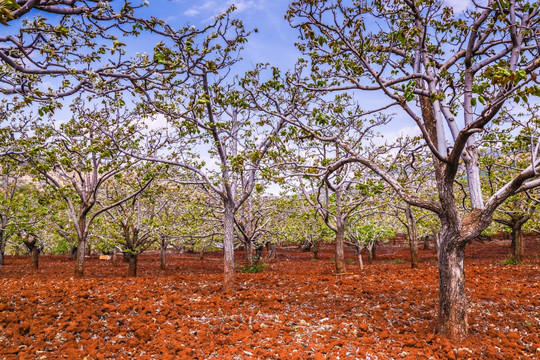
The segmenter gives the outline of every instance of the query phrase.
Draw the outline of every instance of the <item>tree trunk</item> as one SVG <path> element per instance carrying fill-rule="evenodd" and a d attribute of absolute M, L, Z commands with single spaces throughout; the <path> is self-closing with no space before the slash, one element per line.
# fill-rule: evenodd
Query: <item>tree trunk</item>
<path fill-rule="evenodd" d="M 5 259 L 5 239 L 3 235 L 3 233 L 0 238 L 0 274 L 1 274 Z"/>
<path fill-rule="evenodd" d="M 223 289 L 226 291 L 230 291 L 234 290 L 234 220 L 234 206 L 230 203 L 224 202 L 223 228 L 224 234 L 223 242 L 224 264 L 224 268 Z"/>
<path fill-rule="evenodd" d="M 38 269 L 39 267 L 39 254 L 40 250 L 38 246 L 34 245 L 31 250 L 31 258 L 32 268 L 34 269 Z"/>
<path fill-rule="evenodd" d="M 179 255 L 181 255 L 185 253 L 185 245 L 183 244 L 181 244 L 176 247 Z"/>
<path fill-rule="evenodd" d="M 464 258 L 465 252 L 465 245 L 457 246 L 451 243 L 454 239 L 448 238 L 449 234 L 445 234 L 439 246 L 438 262 L 439 274 L 439 334 L 459 343 L 467 337 L 467 302 L 465 290 Z"/>
<path fill-rule="evenodd" d="M 374 256 L 374 243 L 369 243 L 366 248 L 367 252 L 367 261 L 368 265 L 372 265 L 373 264 Z"/>
<path fill-rule="evenodd" d="M 86 215 L 81 215 L 78 219 L 78 223 L 76 224 L 77 228 L 78 241 L 77 248 L 77 254 L 75 270 L 75 278 L 84 278 L 84 269 L 85 255 L 87 243 L 86 220 Z"/>
<path fill-rule="evenodd" d="M 0 229 L 0 274 L 1 272 L 2 267 L 4 264 L 5 252 L 5 248 L 6 240 L 5 231 Z"/>
<path fill-rule="evenodd" d="M 423 240 L 423 250 L 428 250 L 429 248 L 429 240 L 431 238 L 427 235 L 425 236 L 424 236 L 422 240 Z"/>
<path fill-rule="evenodd" d="M 71 261 L 73 261 L 77 259 L 77 246 L 70 246 L 70 250 L 69 259 Z"/>
<path fill-rule="evenodd" d="M 419 264 L 418 255 L 418 248 L 416 238 L 415 236 L 409 236 L 409 244 L 411 256 L 411 268 L 418 268 L 418 262 Z"/>
<path fill-rule="evenodd" d="M 357 250 L 358 254 L 358 262 L 359 260 L 360 269 L 363 270 L 364 266 L 363 267 L 362 254 L 362 249 L 359 249 Z"/>
<path fill-rule="evenodd" d="M 312 246 L 313 258 L 313 259 L 318 260 L 319 258 L 319 243 L 318 241 L 314 241 Z"/>
<path fill-rule="evenodd" d="M 469 139 L 466 154 L 468 155 L 463 157 L 465 164 L 466 171 L 468 184 L 469 193 L 469 197 L 473 209 L 483 209 L 484 205 L 483 204 L 480 175 L 480 169 L 478 157 L 478 151 L 475 146 L 471 146 L 475 141 L 475 135 L 473 134 Z"/>
<path fill-rule="evenodd" d="M 411 268 L 418 268 L 418 247 L 417 234 L 416 221 L 412 209 L 409 204 L 406 209 L 407 227 L 411 257 Z"/>
<path fill-rule="evenodd" d="M 441 240 L 441 234 L 439 233 L 435 233 L 434 236 L 434 244 L 436 253 L 439 254 L 439 247 Z"/>
<path fill-rule="evenodd" d="M 112 251 L 112 263 L 114 267 L 117 267 L 118 263 L 118 248 L 115 246 Z"/>
<path fill-rule="evenodd" d="M 336 232 L 335 249 L 335 263 L 336 273 L 340 274 L 346 272 L 346 268 L 344 256 L 344 227 L 341 223 L 336 226 L 337 230 Z"/>
<path fill-rule="evenodd" d="M 523 221 L 518 221 L 513 224 L 512 229 L 512 242 L 513 256 L 516 263 L 523 263 L 524 252 L 523 231 L 522 232 Z"/>
<path fill-rule="evenodd" d="M 84 277 L 84 265 L 85 257 L 86 241 L 83 239 L 78 241 L 80 242 L 78 243 L 76 255 L 77 255 L 76 259 L 75 274 L 75 278 L 80 278 Z"/>
<path fill-rule="evenodd" d="M 35 238 L 31 241 L 27 240 L 23 240 L 24 245 L 25 245 L 29 252 L 31 256 L 31 265 L 33 269 L 38 269 L 39 267 L 39 250 L 40 250 L 37 244 L 37 239 Z"/>
<path fill-rule="evenodd" d="M 162 270 L 166 270 L 166 252 L 168 244 L 168 241 L 164 238 L 161 239 L 161 244 L 160 263 L 160 269 Z"/>
<path fill-rule="evenodd" d="M 137 275 L 138 255 L 139 254 L 135 254 L 129 253 L 128 272 L 128 276 L 131 277 L 136 277 Z"/>
<path fill-rule="evenodd" d="M 204 260 L 206 245 L 202 245 L 200 249 L 199 256 L 199 260 Z"/>
<path fill-rule="evenodd" d="M 255 251 L 255 257 L 260 260 L 261 259 L 262 259 L 264 249 L 264 245 L 257 245 Z"/>
<path fill-rule="evenodd" d="M 269 260 L 275 259 L 277 254 L 276 249 L 276 245 L 277 244 L 268 242 L 266 245 L 267 249 L 267 254 L 266 259 Z"/>
<path fill-rule="evenodd" d="M 246 239 L 245 244 L 245 256 L 246 266 L 251 267 L 249 266 L 253 266 L 254 261 L 253 256 L 253 241 L 252 243 L 251 239 Z"/>

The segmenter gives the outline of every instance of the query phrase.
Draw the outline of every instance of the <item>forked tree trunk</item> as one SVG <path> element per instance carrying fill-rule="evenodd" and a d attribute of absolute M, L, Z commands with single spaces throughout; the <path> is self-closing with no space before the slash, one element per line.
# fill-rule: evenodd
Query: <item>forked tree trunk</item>
<path fill-rule="evenodd" d="M 39 248 L 37 244 L 37 240 L 35 239 L 31 241 L 25 240 L 23 242 L 26 247 L 30 253 L 31 262 L 31 266 L 34 270 L 39 268 Z"/>
<path fill-rule="evenodd" d="M 467 302 L 465 290 L 464 258 L 465 250 L 465 245 L 457 246 L 450 243 L 455 239 L 447 238 L 442 238 L 439 247 L 438 259 L 439 279 L 439 334 L 459 343 L 467 337 Z M 442 236 L 450 236 L 447 234 Z"/>
<path fill-rule="evenodd" d="M 516 263 L 523 263 L 524 251 L 523 232 L 522 227 L 525 222 L 518 221 L 513 224 L 512 229 L 512 242 L 513 256 Z"/>
<path fill-rule="evenodd" d="M 249 266 L 253 266 L 254 262 L 253 255 L 253 241 L 252 243 L 251 239 L 246 239 L 245 242 L 245 256 L 246 266 L 251 267 Z"/>
<path fill-rule="evenodd" d="M 336 225 L 337 231 L 336 230 L 335 250 L 335 267 L 338 274 L 346 272 L 346 268 L 344 254 L 344 226 L 341 226 L 341 224 Z"/>
<path fill-rule="evenodd" d="M 224 264 L 224 268 L 223 289 L 226 291 L 230 291 L 234 290 L 234 220 L 234 205 L 226 202 L 224 204 L 223 227 L 224 235 L 223 242 Z"/>
<path fill-rule="evenodd" d="M 138 258 L 138 254 L 135 254 L 129 253 L 128 270 L 128 276 L 131 277 L 136 277 L 137 275 Z"/>

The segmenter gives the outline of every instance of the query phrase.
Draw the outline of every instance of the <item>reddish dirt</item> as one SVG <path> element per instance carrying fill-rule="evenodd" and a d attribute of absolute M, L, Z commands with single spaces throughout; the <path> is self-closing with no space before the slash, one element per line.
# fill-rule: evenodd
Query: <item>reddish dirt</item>
<path fill-rule="evenodd" d="M 356 262 L 348 265 L 348 274 L 334 275 L 330 247 L 325 247 L 320 260 L 310 261 L 311 254 L 281 249 L 277 260 L 269 264 L 264 273 L 254 274 L 236 273 L 237 288 L 235 293 L 222 293 L 220 253 L 209 254 L 201 262 L 196 254 L 169 255 L 167 271 L 160 271 L 157 254 L 140 256 L 139 278 L 126 278 L 127 264 L 114 268 L 108 261 L 88 258 L 85 279 L 72 279 L 74 264 L 64 257 L 42 256 L 40 270 L 31 271 L 28 257 L 7 257 L 0 281 L 0 359 L 108 359 L 112 358 L 163 359 L 503 359 L 540 359 L 540 241 L 527 238 L 527 262 L 519 266 L 505 266 L 501 264 L 509 252 L 508 242 L 474 244 L 467 249 L 466 267 L 469 308 L 470 339 L 463 344 L 453 345 L 435 333 L 437 309 L 438 285 L 434 251 L 421 251 L 421 267 L 414 271 L 405 263 L 396 263 L 395 259 L 407 260 L 407 249 L 401 245 L 380 247 L 377 262 L 361 271 Z M 356 257 L 350 251 L 346 256 L 352 260 Z"/>

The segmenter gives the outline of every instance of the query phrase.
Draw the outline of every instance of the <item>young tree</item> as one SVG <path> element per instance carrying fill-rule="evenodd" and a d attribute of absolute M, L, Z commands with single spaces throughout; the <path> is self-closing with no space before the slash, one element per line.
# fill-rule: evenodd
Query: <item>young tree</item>
<path fill-rule="evenodd" d="M 346 272 L 344 253 L 345 234 L 348 221 L 361 213 L 374 210 L 365 204 L 373 193 L 377 192 L 378 184 L 372 183 L 371 179 L 365 180 L 362 179 L 362 171 L 352 164 L 325 176 L 319 182 L 317 178 L 310 177 L 311 186 L 308 191 L 304 185 L 304 181 L 300 180 L 302 190 L 305 198 L 323 219 L 327 227 L 335 233 L 335 242 L 334 257 L 336 272 L 341 273 Z M 329 159 L 326 155 L 326 146 L 322 147 L 324 153 L 322 161 L 312 165 L 319 166 L 339 157 L 337 150 L 334 159 Z M 315 157 L 307 155 L 312 159 Z"/>
<path fill-rule="evenodd" d="M 479 235 L 491 222 L 494 211 L 509 197 L 540 185 L 537 147 L 531 146 L 532 158 L 529 165 L 516 171 L 515 176 L 497 189 L 489 199 L 483 199 L 478 154 L 481 143 L 478 133 L 494 131 L 489 125 L 503 109 L 540 95 L 537 79 L 540 63 L 537 37 L 540 15 L 538 4 L 526 0 L 488 1 L 485 5 L 476 3 L 462 14 L 456 14 L 441 1 L 375 0 L 371 1 L 354 1 L 350 4 L 339 1 L 297 1 L 292 3 L 288 12 L 290 23 L 301 32 L 300 49 L 309 56 L 311 73 L 309 80 L 299 85 L 312 92 L 349 92 L 358 91 L 378 96 L 377 103 L 386 102 L 376 109 L 367 109 L 362 112 L 367 117 L 375 111 L 390 111 L 393 107 L 403 117 L 413 120 L 422 135 L 422 141 L 432 155 L 437 196 L 429 199 L 420 197 L 404 188 L 384 165 L 388 160 L 376 162 L 361 155 L 358 144 L 317 132 L 317 123 L 295 123 L 315 137 L 336 142 L 347 155 L 336 163 L 336 167 L 351 162 L 360 162 L 384 179 L 409 204 L 427 209 L 437 214 L 441 223 L 441 239 L 439 249 L 439 333 L 459 342 L 467 337 L 467 303 L 465 291 L 464 256 L 466 244 Z M 467 191 L 471 206 L 467 214 L 460 213 L 455 193 L 455 180 L 461 168 L 467 183 Z"/>
<path fill-rule="evenodd" d="M 368 264 L 371 265 L 374 259 L 374 248 L 378 242 L 382 242 L 395 235 L 393 229 L 388 225 L 376 223 L 372 220 L 367 221 L 366 218 L 357 218 L 353 219 L 348 227 L 347 236 L 348 240 L 347 243 L 355 247 L 361 269 L 363 269 L 362 252 L 365 248 L 367 252 L 368 260 Z"/>
<path fill-rule="evenodd" d="M 264 244 L 264 240 L 270 232 L 270 226 L 273 218 L 279 210 L 276 203 L 272 197 L 264 194 L 262 186 L 252 196 L 251 195 L 238 210 L 235 216 L 235 223 L 237 227 L 238 236 L 244 245 L 245 251 L 246 267 L 254 266 L 253 249 L 257 250 L 255 260 L 260 261 Z"/>
<path fill-rule="evenodd" d="M 143 193 L 138 190 L 147 186 L 144 182 L 143 177 L 135 172 L 133 172 L 124 177 L 123 181 L 118 180 L 110 185 L 106 192 L 110 202 L 114 202 L 117 199 L 126 198 L 131 194 L 139 192 L 136 196 L 114 207 L 107 210 L 107 215 L 109 215 L 109 219 L 117 229 L 118 235 L 116 236 L 117 242 L 127 252 L 129 265 L 128 266 L 128 276 L 135 277 L 137 274 L 138 256 L 145 251 L 157 241 L 158 237 L 157 228 L 159 215 L 164 209 L 166 204 L 157 200 L 164 189 L 155 183 L 153 187 L 147 187 Z"/>

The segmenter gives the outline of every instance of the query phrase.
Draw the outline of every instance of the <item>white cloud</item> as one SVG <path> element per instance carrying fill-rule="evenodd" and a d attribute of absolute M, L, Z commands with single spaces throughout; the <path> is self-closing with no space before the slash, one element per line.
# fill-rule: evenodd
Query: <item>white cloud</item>
<path fill-rule="evenodd" d="M 454 12 L 454 14 L 458 15 L 462 13 L 468 9 L 469 8 L 474 6 L 471 0 L 445 0 L 446 5 L 447 5 L 453 8 Z M 475 2 L 481 5 L 487 5 L 488 0 L 478 0 Z"/>
<path fill-rule="evenodd" d="M 201 11 L 195 8 L 190 8 L 184 12 L 184 16 L 185 15 L 189 17 L 197 16 L 200 12 Z"/>
<path fill-rule="evenodd" d="M 232 0 L 222 1 L 224 0 L 217 1 L 213 0 L 209 0 L 202 3 L 202 4 L 193 6 L 184 12 L 184 15 L 191 17 L 197 16 L 203 13 L 207 13 L 207 15 L 216 15 L 219 13 L 223 12 L 227 9 L 232 5 L 235 5 L 236 9 L 235 13 L 239 13 L 255 9 L 259 10 L 264 9 L 265 5 L 265 1 L 257 0 Z"/>
<path fill-rule="evenodd" d="M 468 8 L 472 1 L 468 0 L 446 0 L 447 5 L 451 6 L 453 9 L 455 14 L 458 14 L 464 12 Z"/>
<path fill-rule="evenodd" d="M 241 12 L 246 11 L 252 9 L 263 9 L 265 4 L 265 1 L 243 0 L 231 0 L 227 1 L 227 7 L 228 7 L 234 4 L 236 6 L 237 12 Z"/>
<path fill-rule="evenodd" d="M 206 1 L 199 5 L 193 6 L 184 12 L 184 15 L 192 17 L 200 14 L 209 10 L 214 10 L 219 7 L 220 7 L 219 4 L 212 0 L 208 0 L 210 1 Z"/>
<path fill-rule="evenodd" d="M 411 125 L 409 126 L 405 126 L 398 128 L 393 129 L 389 128 L 381 129 L 384 137 L 377 138 L 375 142 L 377 145 L 381 145 L 387 142 L 391 143 L 397 139 L 401 137 L 406 137 L 404 136 L 413 137 L 417 136 L 421 134 L 420 129 L 415 125 Z M 399 126 L 401 124 L 397 124 L 392 126 L 393 127 L 397 125 Z"/>

